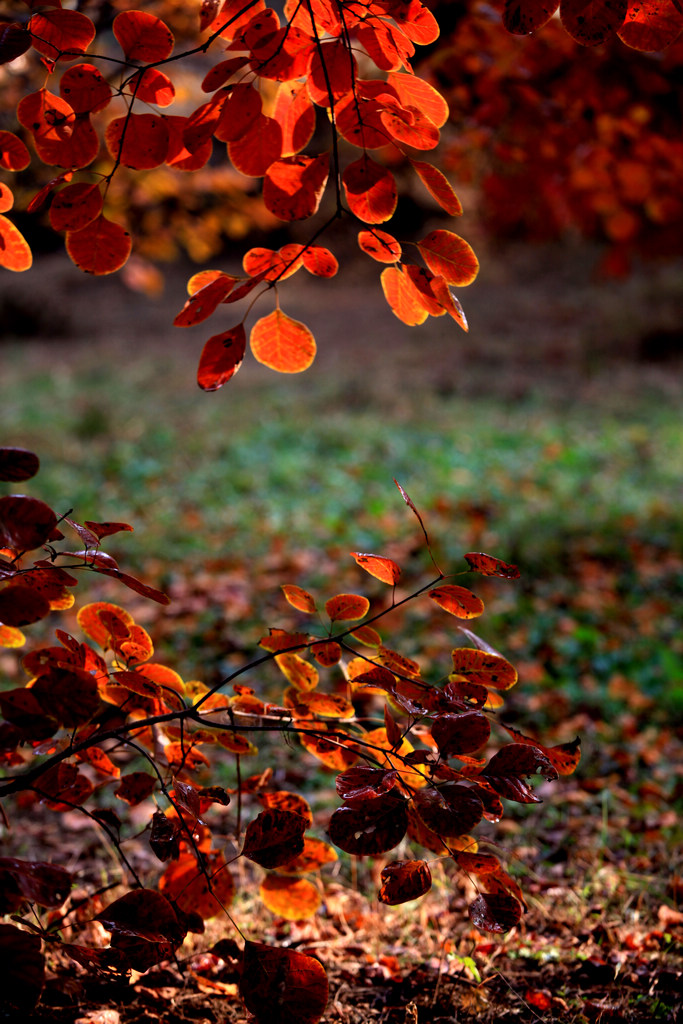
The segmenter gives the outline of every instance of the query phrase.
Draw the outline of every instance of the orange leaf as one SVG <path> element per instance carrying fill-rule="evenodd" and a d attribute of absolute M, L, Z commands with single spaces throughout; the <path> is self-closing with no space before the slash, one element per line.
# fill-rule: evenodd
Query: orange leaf
<path fill-rule="evenodd" d="M 400 578 L 401 570 L 397 563 L 391 559 L 381 556 L 356 552 L 352 552 L 351 555 L 360 566 L 373 576 L 385 583 L 395 586 Z"/>
<path fill-rule="evenodd" d="M 304 851 L 304 834 L 306 827 L 306 819 L 294 812 L 272 808 L 263 811 L 247 826 L 242 854 L 262 867 L 273 868 L 285 863 Z"/>
<path fill-rule="evenodd" d="M 170 133 L 166 119 L 156 114 L 131 114 L 114 119 L 108 125 L 105 132 L 105 142 L 113 159 L 119 159 L 124 166 L 138 170 L 154 169 L 164 163 L 168 154 Z"/>
<path fill-rule="evenodd" d="M 315 613 L 316 609 L 315 601 L 313 597 L 309 592 L 298 586 L 285 584 L 281 588 L 288 603 L 298 610 L 307 613 Z"/>
<path fill-rule="evenodd" d="M 311 274 L 325 278 L 330 278 L 336 275 L 339 267 L 337 259 L 329 249 L 318 246 L 310 246 L 303 249 L 302 260 L 304 266 Z"/>
<path fill-rule="evenodd" d="M 274 119 L 280 124 L 283 136 L 282 151 L 283 157 L 293 156 L 301 151 L 311 141 L 315 128 L 315 109 L 309 97 L 305 82 L 281 82 L 277 92 L 273 112 Z"/>
<path fill-rule="evenodd" d="M 302 265 L 301 255 L 303 247 L 294 243 L 289 243 L 277 251 L 263 247 L 255 247 L 247 251 L 243 258 L 243 267 L 246 273 L 253 277 L 260 277 L 267 281 L 283 280 L 293 275 Z"/>
<path fill-rule="evenodd" d="M 323 642 L 312 644 L 311 649 L 311 653 L 320 666 L 329 667 L 336 664 L 341 660 L 342 650 L 340 645 L 333 641 L 323 641 Z"/>
<path fill-rule="evenodd" d="M 280 309 L 276 309 L 269 315 L 257 321 L 251 331 L 250 344 L 253 355 L 260 362 L 274 370 L 285 373 L 295 373 L 304 371 L 312 364 L 316 351 L 316 343 L 311 331 L 303 324 L 287 316 Z"/>
<path fill-rule="evenodd" d="M 77 620 L 80 627 L 93 641 L 103 648 L 108 645 L 111 635 L 111 630 L 100 616 L 100 612 L 105 612 L 115 619 L 118 619 L 121 624 L 124 635 L 128 632 L 128 628 L 134 624 L 134 619 L 127 611 L 117 605 L 106 602 L 95 602 L 84 605 L 80 608 L 77 615 Z"/>
<path fill-rule="evenodd" d="M 233 879 L 222 854 L 216 852 L 205 854 L 205 873 L 201 871 L 194 856 L 189 853 L 182 853 L 177 861 L 170 863 L 159 880 L 159 890 L 187 913 L 197 913 L 203 919 L 208 919 L 224 912 L 225 907 L 229 906 L 234 898 L 235 888 Z"/>
<path fill-rule="evenodd" d="M 289 221 L 305 219 L 313 215 L 318 209 L 329 174 L 329 156 L 324 154 L 317 157 L 301 155 L 287 157 L 274 161 L 266 171 L 263 186 L 263 200 L 268 210 L 282 220 Z"/>
<path fill-rule="evenodd" d="M 228 143 L 228 154 L 236 170 L 247 176 L 254 177 L 263 177 L 272 163 L 279 159 L 282 153 L 282 129 L 277 121 L 260 113 L 252 122 L 246 131 L 237 139 Z"/>
<path fill-rule="evenodd" d="M 400 267 L 388 267 L 381 273 L 381 284 L 387 302 L 398 319 L 410 326 L 419 325 L 427 319 L 428 311 L 424 303 L 409 278 Z"/>
<path fill-rule="evenodd" d="M 164 60 L 171 55 L 174 45 L 174 37 L 167 25 L 159 18 L 148 12 L 135 10 L 120 12 L 114 19 L 112 26 L 113 33 L 128 60 L 143 63 L 153 63 Z"/>
<path fill-rule="evenodd" d="M 462 206 L 450 183 L 443 173 L 431 164 L 411 159 L 411 164 L 427 190 L 445 211 L 452 216 L 460 216 L 463 211 Z"/>
<path fill-rule="evenodd" d="M 95 36 L 95 27 L 91 19 L 76 11 L 65 9 L 53 9 L 32 16 L 28 27 L 33 37 L 33 47 L 52 62 L 60 59 L 71 60 L 85 52 Z"/>
<path fill-rule="evenodd" d="M 324 734 L 330 730 L 326 723 L 320 722 L 315 725 L 315 735 L 303 732 L 299 733 L 299 738 L 303 747 L 323 764 L 328 767 L 338 771 L 344 771 L 356 764 L 360 758 L 357 746 L 351 741 L 347 739 L 342 742 L 334 736 L 328 737 Z"/>
<path fill-rule="evenodd" d="M 276 655 L 275 660 L 288 681 L 298 690 L 309 691 L 315 688 L 319 681 L 319 674 L 316 668 L 296 653 L 286 652 Z"/>
<path fill-rule="evenodd" d="M 197 374 L 197 381 L 200 388 L 206 391 L 214 391 L 223 386 L 239 369 L 242 363 L 246 348 L 246 336 L 243 324 L 239 324 L 230 330 L 213 336 L 205 343 L 200 359 Z"/>
<path fill-rule="evenodd" d="M 97 275 L 104 275 L 115 272 L 123 266 L 130 254 L 132 245 L 129 233 L 121 226 L 101 215 L 81 230 L 66 232 L 66 251 L 77 267 L 83 271 Z"/>
<path fill-rule="evenodd" d="M 387 82 L 395 90 L 403 107 L 413 107 L 419 110 L 438 128 L 442 127 L 449 118 L 449 106 L 445 99 L 432 85 L 413 74 L 397 73 L 388 74 Z"/>
<path fill-rule="evenodd" d="M 274 808 L 295 813 L 304 818 L 309 828 L 313 822 L 312 811 L 306 799 L 298 794 L 287 791 L 276 791 L 274 792 L 262 792 L 257 794 L 258 801 L 265 808 Z M 315 840 L 305 839 L 305 847 L 310 843 Z"/>
<path fill-rule="evenodd" d="M 28 270 L 32 264 L 32 254 L 29 246 L 22 234 L 4 215 L 0 214 L 0 266 L 12 271 L 21 272 Z"/>
<path fill-rule="evenodd" d="M 458 586 L 446 584 L 429 591 L 429 596 L 445 610 L 459 618 L 468 619 L 480 615 L 484 610 L 484 604 L 477 596 L 465 588 Z"/>
<path fill-rule="evenodd" d="M 326 611 L 331 621 L 353 621 L 361 619 L 366 615 L 370 607 L 370 603 L 368 599 L 359 595 L 343 593 L 335 596 L 327 600 L 325 606 Z"/>
<path fill-rule="evenodd" d="M 365 646 L 372 647 L 379 647 L 382 643 L 382 639 L 379 633 L 373 627 L 365 625 L 361 625 L 353 630 L 352 636 Z"/>
<path fill-rule="evenodd" d="M 322 903 L 322 897 L 317 887 L 308 879 L 272 874 L 266 876 L 260 885 L 259 894 L 266 907 L 273 913 L 288 920 L 295 921 L 304 920 L 313 916 Z"/>
<path fill-rule="evenodd" d="M 505 562 L 498 558 L 479 552 L 470 552 L 463 556 L 472 570 L 486 576 L 497 576 L 508 579 L 518 579 L 520 576 L 520 572 L 517 566 Z"/>
<path fill-rule="evenodd" d="M 417 244 L 420 252 L 431 271 L 436 275 L 443 277 L 447 284 L 462 286 L 470 284 L 476 277 L 479 267 L 478 261 L 473 251 L 467 242 L 454 233 L 440 229 L 431 232 Z"/>
<path fill-rule="evenodd" d="M 470 682 L 505 691 L 515 685 L 518 679 L 518 675 L 513 665 L 500 655 L 473 648 L 457 648 L 452 650 L 453 670 L 453 676 L 462 677 Z"/>
<path fill-rule="evenodd" d="M 419 109 L 412 107 L 389 107 L 381 113 L 380 118 L 382 123 L 392 137 L 398 141 L 412 148 L 423 150 L 433 149 L 438 145 L 440 138 L 439 130 Z"/>
<path fill-rule="evenodd" d="M 328 107 L 336 100 L 348 93 L 352 88 L 357 71 L 356 60 L 345 40 L 339 39 L 323 41 L 314 52 L 311 58 L 307 83 L 309 94 L 314 103 Z"/>
<path fill-rule="evenodd" d="M 55 230 L 78 230 L 89 224 L 101 213 L 103 202 L 98 184 L 78 183 L 66 185 L 55 197 L 50 210 L 50 223 Z"/>
<path fill-rule="evenodd" d="M 305 836 L 303 852 L 284 864 L 279 866 L 278 871 L 289 874 L 302 874 L 320 870 L 325 864 L 337 862 L 338 858 L 336 852 L 328 843 L 316 838 Z"/>
<path fill-rule="evenodd" d="M 394 263 L 401 259 L 402 249 L 400 244 L 392 235 L 378 229 L 360 231 L 357 238 L 360 249 L 377 261 L 383 263 Z"/>
<path fill-rule="evenodd" d="M 7 170 L 17 171 L 24 170 L 30 163 L 30 153 L 23 141 L 12 132 L 4 130 L 0 130 L 0 167 Z"/>
<path fill-rule="evenodd" d="M 397 206 L 397 186 L 393 175 L 389 170 L 364 155 L 360 158 L 348 165 L 342 173 L 342 180 L 350 210 L 361 220 L 373 224 L 385 222 L 391 218 Z"/>

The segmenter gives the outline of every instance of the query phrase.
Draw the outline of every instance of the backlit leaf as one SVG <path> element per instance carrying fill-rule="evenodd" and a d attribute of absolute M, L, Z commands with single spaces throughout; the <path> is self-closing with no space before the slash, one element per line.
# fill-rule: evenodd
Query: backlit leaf
<path fill-rule="evenodd" d="M 168 76 L 155 68 L 148 68 L 134 77 L 130 82 L 130 87 L 136 98 L 147 103 L 151 103 L 163 108 L 172 104 L 175 98 L 175 88 Z"/>
<path fill-rule="evenodd" d="M 93 641 L 104 649 L 110 642 L 112 626 L 118 619 L 120 635 L 127 635 L 128 630 L 134 623 L 133 617 L 124 609 L 117 605 L 106 602 L 94 602 L 82 606 L 77 613 L 77 620 L 80 627 Z M 100 612 L 108 613 L 108 619 L 104 619 L 100 616 Z"/>
<path fill-rule="evenodd" d="M 311 714 L 327 718 L 349 719 L 355 717 L 355 710 L 350 701 L 338 694 L 327 694 L 316 691 L 312 692 L 295 691 L 293 698 L 294 702 L 292 705 L 295 717 L 307 717 Z M 287 692 L 284 699 L 285 706 L 290 706 Z"/>
<path fill-rule="evenodd" d="M 276 663 L 292 686 L 299 690 L 310 691 L 318 685 L 319 675 L 316 668 L 296 653 L 282 653 L 275 656 Z"/>
<path fill-rule="evenodd" d="M 308 635 L 303 633 L 294 633 L 279 629 L 271 628 L 269 635 L 261 638 L 258 645 L 271 652 L 284 651 L 288 649 L 304 647 L 308 644 Z"/>
<path fill-rule="evenodd" d="M 339 265 L 337 259 L 330 250 L 324 247 L 311 245 L 304 248 L 302 254 L 302 261 L 305 268 L 313 275 L 325 278 L 331 278 L 337 274 Z"/>
<path fill-rule="evenodd" d="M 99 185 L 86 183 L 74 183 L 66 185 L 55 197 L 50 208 L 50 223 L 55 230 L 78 230 L 89 224 L 101 213 L 103 202 Z"/>
<path fill-rule="evenodd" d="M 283 584 L 281 588 L 288 603 L 298 610 L 307 613 L 314 613 L 316 610 L 315 600 L 309 592 L 298 586 L 289 584 Z"/>
<path fill-rule="evenodd" d="M 91 19 L 76 11 L 65 9 L 52 9 L 31 16 L 28 27 L 33 37 L 33 45 L 36 50 L 53 62 L 62 58 L 70 60 L 86 51 L 95 36 L 95 27 Z"/>
<path fill-rule="evenodd" d="M 175 327 L 189 327 L 202 322 L 213 314 L 218 306 L 227 296 L 234 287 L 235 279 L 229 275 L 221 274 L 191 294 L 180 313 L 178 313 L 173 322 Z"/>
<path fill-rule="evenodd" d="M 374 577 L 385 583 L 395 586 L 398 582 L 401 574 L 401 570 L 397 563 L 391 559 L 386 557 L 367 553 L 351 552 L 352 556 L 359 565 Z"/>
<path fill-rule="evenodd" d="M 623 23 L 617 34 L 626 45 L 635 49 L 648 52 L 660 51 L 675 41 L 683 29 L 683 10 L 672 0 L 631 0 Z"/>
<path fill-rule="evenodd" d="M 484 603 L 470 591 L 460 586 L 444 584 L 429 591 L 429 597 L 450 614 L 462 619 L 468 619 L 481 615 L 484 610 Z"/>
<path fill-rule="evenodd" d="M 541 801 L 523 779 L 539 773 L 547 780 L 553 780 L 558 777 L 558 773 L 549 758 L 541 748 L 521 743 L 513 743 L 505 746 L 492 757 L 480 775 L 499 795 L 507 799 L 523 803 L 537 803 Z"/>
<path fill-rule="evenodd" d="M 2 624 L 0 624 L 0 647 L 11 648 L 17 648 L 23 646 L 27 639 L 20 629 Z"/>
<path fill-rule="evenodd" d="M 396 182 L 391 171 L 364 155 L 360 158 L 348 165 L 342 173 L 342 180 L 349 208 L 362 221 L 372 224 L 383 223 L 392 217 L 396 209 L 398 196 Z"/>
<path fill-rule="evenodd" d="M 402 249 L 400 244 L 392 235 L 378 229 L 367 231 L 361 231 L 358 235 L 358 243 L 361 250 L 380 263 L 394 263 L 401 259 Z"/>
<path fill-rule="evenodd" d="M 382 644 L 382 640 L 381 636 L 372 626 L 362 625 L 355 628 L 351 635 L 363 645 L 369 647 L 378 647 Z"/>
<path fill-rule="evenodd" d="M 315 129 L 315 109 L 310 99 L 305 82 L 290 81 L 279 84 L 272 116 L 280 124 L 282 131 L 282 157 L 296 156 L 310 141 Z"/>
<path fill-rule="evenodd" d="M 326 737 L 325 732 L 331 728 L 321 722 L 316 724 L 315 729 L 316 736 L 305 732 L 299 732 L 299 738 L 303 747 L 323 764 L 337 771 L 343 771 L 351 767 L 359 761 L 358 746 L 349 740 L 341 740 L 334 736 Z"/>
<path fill-rule="evenodd" d="M 246 334 L 242 323 L 229 330 L 213 336 L 205 343 L 200 359 L 197 372 L 197 382 L 200 388 L 206 391 L 214 391 L 223 386 L 239 369 L 242 363 L 246 348 Z"/>
<path fill-rule="evenodd" d="M 389 73 L 387 80 L 389 85 L 393 87 L 404 107 L 413 107 L 419 110 L 435 125 L 439 128 L 445 124 L 449 116 L 449 106 L 445 99 L 432 85 L 415 75 L 400 73 Z M 428 167 L 432 165 L 422 164 L 421 167 Z"/>
<path fill-rule="evenodd" d="M 387 865 L 381 870 L 381 886 L 378 896 L 379 901 L 387 905 L 395 906 L 418 898 L 428 892 L 432 885 L 431 873 L 427 862 L 422 860 L 413 860 L 393 862 Z"/>
<path fill-rule="evenodd" d="M 305 219 L 313 215 L 318 209 L 329 174 L 329 156 L 325 154 L 315 157 L 298 154 L 277 160 L 270 164 L 265 174 L 263 186 L 263 199 L 267 209 L 281 220 L 292 221 Z"/>
<path fill-rule="evenodd" d="M 268 946 L 264 944 L 247 941 L 245 945 L 240 991 L 247 1008 L 260 1022 L 271 1024 L 317 1024 L 325 1012 L 328 999 L 328 986 L 326 974 L 321 964 L 311 956 L 287 949 Z"/>
<path fill-rule="evenodd" d="M 304 834 L 307 824 L 305 819 L 298 814 L 274 808 L 264 810 L 247 827 L 242 854 L 264 868 L 276 868 L 304 851 Z"/>
<path fill-rule="evenodd" d="M 228 154 L 236 170 L 247 176 L 254 177 L 263 177 L 272 164 L 281 157 L 283 140 L 281 124 L 260 112 L 240 137 L 228 143 Z"/>
<path fill-rule="evenodd" d="M 310 827 L 314 821 L 309 803 L 305 798 L 298 794 L 287 791 L 280 791 L 270 792 L 266 791 L 257 794 L 257 798 L 264 808 L 273 808 L 297 814 L 305 820 L 306 827 Z"/>
<path fill-rule="evenodd" d="M 413 107 L 407 108 L 397 107 L 385 109 L 381 114 L 380 118 L 382 123 L 391 137 L 397 141 L 412 148 L 422 150 L 434 149 L 438 144 L 440 139 L 439 129 L 419 110 Z"/>
<path fill-rule="evenodd" d="M 24 272 L 32 266 L 32 255 L 30 247 L 25 238 L 12 222 L 7 219 L 4 215 L 0 214 L 0 266 L 15 272 Z"/>
<path fill-rule="evenodd" d="M 415 326 L 424 322 L 429 314 L 419 294 L 401 267 L 388 267 L 381 273 L 381 284 L 385 298 L 395 316 L 409 326 Z"/>
<path fill-rule="evenodd" d="M 135 10 L 120 12 L 114 19 L 112 26 L 113 33 L 128 60 L 143 63 L 153 63 L 164 60 L 171 55 L 174 45 L 174 37 L 170 30 L 161 19 L 148 12 Z"/>
<path fill-rule="evenodd" d="M 31 159 L 29 151 L 24 142 L 12 132 L 4 130 L 0 130 L 0 167 L 6 170 L 17 171 L 23 170 L 29 166 Z"/>
<path fill-rule="evenodd" d="M 332 105 L 335 100 L 345 95 L 351 90 L 357 70 L 355 57 L 345 41 L 340 38 L 322 42 L 314 51 L 311 57 L 307 85 L 310 96 L 314 103 L 327 107 Z"/>
<path fill-rule="evenodd" d="M 370 607 L 370 603 L 368 599 L 362 596 L 353 594 L 339 594 L 327 600 L 325 604 L 325 609 L 331 621 L 353 621 L 361 619 L 366 615 Z"/>
<path fill-rule="evenodd" d="M 85 526 L 100 539 L 122 532 L 133 532 L 133 527 L 127 523 L 121 522 L 98 522 L 85 520 Z"/>
<path fill-rule="evenodd" d="M 513 739 L 516 743 L 527 744 L 538 748 L 543 752 L 559 775 L 572 775 L 581 760 L 581 741 L 579 737 L 570 742 L 550 747 L 545 746 L 526 736 L 517 730 L 501 723 L 502 727 Z"/>
<path fill-rule="evenodd" d="M 259 890 L 259 894 L 266 907 L 273 913 L 288 920 L 295 921 L 304 920 L 313 916 L 319 908 L 322 902 L 322 897 L 316 885 L 307 879 L 285 875 L 269 874 L 262 881 Z"/>
<path fill-rule="evenodd" d="M 247 251 L 243 258 L 243 267 L 246 273 L 253 277 L 269 281 L 282 281 L 291 276 L 303 265 L 302 255 L 303 246 L 291 243 L 284 246 L 278 251 L 263 247 L 255 247 Z"/>
<path fill-rule="evenodd" d="M 66 237 L 66 250 L 75 265 L 85 272 L 100 276 L 115 272 L 123 266 L 131 253 L 132 243 L 129 233 L 120 225 L 107 219 L 104 215 L 100 215 L 79 231 L 68 231 Z"/>
<path fill-rule="evenodd" d="M 282 873 L 295 874 L 309 873 L 320 870 L 324 865 L 336 862 L 338 858 L 336 852 L 328 843 L 316 838 L 306 836 L 304 842 L 304 848 L 303 852 L 284 864 L 279 866 L 278 871 Z"/>
<path fill-rule="evenodd" d="M 169 128 L 166 119 L 160 115 L 149 113 L 133 114 L 113 119 L 107 126 L 105 133 L 105 141 L 112 158 L 119 160 L 124 166 L 137 170 L 148 170 L 159 166 L 165 162 L 169 147 Z"/>
<path fill-rule="evenodd" d="M 252 329 L 250 336 L 250 346 L 255 359 L 274 370 L 285 373 L 295 373 L 302 372 L 310 366 L 316 354 L 316 343 L 311 331 L 302 323 L 289 317 L 278 308 L 269 315 L 258 320 Z"/>
<path fill-rule="evenodd" d="M 439 169 L 428 163 L 411 159 L 411 165 L 418 175 L 427 190 L 445 211 L 452 216 L 460 216 L 463 211 L 461 203 L 445 175 Z"/>
<path fill-rule="evenodd" d="M 522 918 L 522 908 L 518 900 L 509 895 L 499 894 L 481 893 L 468 907 L 469 915 L 475 927 L 481 931 L 494 932 L 505 932 L 516 926 Z"/>
<path fill-rule="evenodd" d="M 231 904 L 235 893 L 235 884 L 229 869 L 222 854 L 213 852 L 206 856 L 206 875 L 199 867 L 193 854 L 181 853 L 180 857 L 168 865 L 159 880 L 159 891 L 187 913 L 197 913 L 204 921 L 223 913 L 225 908 Z"/>
<path fill-rule="evenodd" d="M 94 65 L 87 63 L 81 63 L 66 70 L 60 80 L 59 86 L 60 94 L 77 114 L 90 114 L 103 110 L 110 103 L 112 96 L 112 91 L 111 87 L 102 74 Z"/>
<path fill-rule="evenodd" d="M 342 655 L 342 649 L 340 645 L 333 641 L 324 641 L 310 645 L 311 653 L 320 666 L 329 667 L 339 663 Z"/>
<path fill-rule="evenodd" d="M 459 286 L 469 285 L 476 278 L 479 267 L 478 261 L 473 251 L 467 242 L 452 232 L 441 229 L 437 229 L 425 236 L 418 244 L 419 250 L 429 268 L 435 275 L 443 277 L 448 284 Z"/>
<path fill-rule="evenodd" d="M 516 684 L 518 677 L 516 669 L 502 656 L 478 649 L 466 648 L 457 648 L 451 651 L 453 663 L 453 677 L 463 677 L 469 682 L 501 690 L 507 690 Z"/>

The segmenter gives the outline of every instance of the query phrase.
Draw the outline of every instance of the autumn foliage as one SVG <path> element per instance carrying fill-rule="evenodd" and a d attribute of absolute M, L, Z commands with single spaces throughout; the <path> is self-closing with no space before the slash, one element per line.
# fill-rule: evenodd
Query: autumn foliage
<path fill-rule="evenodd" d="M 103 601 L 83 604 L 76 616 L 82 639 L 58 628 L 55 645 L 35 648 L 22 657 L 27 683 L 0 693 L 0 751 L 6 774 L 0 789 L 6 823 L 35 805 L 55 814 L 81 812 L 117 852 L 129 889 L 104 906 L 93 892 L 91 914 L 110 935 L 108 946 L 61 939 L 60 926 L 75 932 L 70 896 L 74 875 L 64 864 L 0 857 L 0 910 L 25 927 L 27 906 L 37 911 L 41 929 L 5 925 L 4 941 L 30 944 L 29 987 L 20 981 L 9 992 L 10 1001 L 26 1007 L 38 998 L 45 970 L 39 937 L 46 934 L 83 968 L 124 979 L 173 957 L 188 932 L 202 933 L 205 920 L 228 913 L 238 883 L 233 864 L 241 857 L 260 868 L 259 895 L 268 910 L 288 920 L 302 920 L 316 913 L 324 897 L 323 869 L 342 854 L 377 858 L 400 847 L 400 855 L 383 866 L 378 901 L 391 906 L 419 898 L 431 889 L 430 863 L 446 860 L 474 881 L 479 893 L 468 909 L 474 926 L 483 931 L 505 932 L 521 920 L 524 894 L 497 856 L 481 847 L 474 832 L 481 821 L 497 822 L 504 813 L 503 800 L 534 804 L 539 799 L 528 780 L 540 774 L 546 781 L 574 771 L 579 759 L 579 741 L 549 748 L 507 726 L 498 752 L 488 755 L 492 718 L 518 677 L 513 665 L 464 625 L 484 612 L 483 602 L 465 586 L 450 582 L 439 568 L 431 581 L 406 590 L 401 566 L 385 555 L 352 552 L 358 566 L 391 592 L 376 612 L 371 599 L 357 593 L 338 593 L 323 601 L 296 584 L 282 584 L 283 599 L 296 614 L 296 629 L 272 626 L 260 641 L 261 653 L 212 687 L 185 679 L 155 658 L 152 638 L 123 606 Z M 26 641 L 21 629 L 72 604 L 77 570 L 106 574 L 144 597 L 163 603 L 166 596 L 120 570 L 102 549 L 101 540 L 128 527 L 122 523 L 79 523 L 57 515 L 39 500 L 11 494 L 1 500 L 3 646 L 20 649 Z M 319 1020 L 327 1003 L 327 984 L 322 964 L 303 954 L 246 940 L 239 952 L 242 999 L 259 1020 Z M 239 767 L 267 734 L 297 740 L 312 762 L 335 774 L 340 806 L 329 815 L 326 839 L 311 833 L 313 814 L 304 795 L 275 788 L 269 772 L 245 777 Z M 459 622 L 463 640 L 440 665 L 425 665 L 385 644 L 379 628 L 388 613 L 417 598 L 430 601 Z M 157 878 L 142 877 L 126 854 L 127 808 L 147 807 L 147 842 L 161 866 Z M 18 482 L 38 469 L 37 456 L 18 448 L 0 451 L 3 478 Z M 463 572 L 516 579 L 517 568 L 485 553 L 470 552 Z M 261 696 L 242 680 L 269 662 L 278 667 L 283 683 L 279 695 Z M 211 783 L 214 766 L 234 760 L 236 785 L 228 789 Z M 430 554 L 430 542 L 421 515 L 400 484 L 400 493 L 418 519 Z M 69 551 L 60 526 L 75 532 L 84 548 Z M 271 1005 L 282 997 L 277 1017 Z"/>

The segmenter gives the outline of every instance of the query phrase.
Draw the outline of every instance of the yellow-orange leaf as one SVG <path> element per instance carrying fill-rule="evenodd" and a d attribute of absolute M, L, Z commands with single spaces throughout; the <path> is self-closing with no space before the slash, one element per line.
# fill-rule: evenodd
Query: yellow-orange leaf
<path fill-rule="evenodd" d="M 282 653 L 275 656 L 276 663 L 292 686 L 299 690 L 306 691 L 312 690 L 318 685 L 319 677 L 317 668 L 295 653 Z"/>
<path fill-rule="evenodd" d="M 285 373 L 295 373 L 304 371 L 312 364 L 316 353 L 316 344 L 312 333 L 304 324 L 289 317 L 278 308 L 269 315 L 260 319 L 251 330 L 250 344 L 253 355 L 260 362 L 274 370 Z"/>
<path fill-rule="evenodd" d="M 406 274 L 398 267 L 388 267 L 381 273 L 381 284 L 387 302 L 398 319 L 410 326 L 418 325 L 424 322 L 429 314 L 419 294 Z"/>
<path fill-rule="evenodd" d="M 389 233 L 377 229 L 360 231 L 358 237 L 358 244 L 362 251 L 380 263 L 394 263 L 401 259 L 402 248 L 399 242 Z"/>
<path fill-rule="evenodd" d="M 307 613 L 314 613 L 316 609 L 314 598 L 309 592 L 298 586 L 285 584 L 281 588 L 288 603 L 298 610 Z"/>
<path fill-rule="evenodd" d="M 389 558 L 382 556 L 357 552 L 351 552 L 352 556 L 358 564 L 369 573 L 383 582 L 392 585 L 396 585 L 401 575 L 401 570 L 397 563 Z"/>
<path fill-rule="evenodd" d="M 302 920 L 312 917 L 318 909 L 322 901 L 322 897 L 316 886 L 307 879 L 275 874 L 269 874 L 262 882 L 260 888 L 260 896 L 266 907 L 273 913 L 292 921 Z"/>
<path fill-rule="evenodd" d="M 434 166 L 426 162 L 411 160 L 411 164 L 427 190 L 445 211 L 452 216 L 460 216 L 463 211 L 461 203 L 445 175 Z"/>
<path fill-rule="evenodd" d="M 514 666 L 501 656 L 486 651 L 473 648 L 457 648 L 452 651 L 453 667 L 453 674 L 458 677 L 465 678 L 470 682 L 501 690 L 507 690 L 517 683 L 518 676 Z"/>
<path fill-rule="evenodd" d="M 335 862 L 339 859 L 333 847 L 325 841 L 312 837 L 304 836 L 304 851 L 286 864 L 279 865 L 278 870 L 283 873 L 290 874 L 301 874 L 316 871 L 326 864 Z"/>
<path fill-rule="evenodd" d="M 12 222 L 7 219 L 4 215 L 0 214 L 0 266 L 15 272 L 24 272 L 32 266 L 32 254 L 29 246 L 24 237 Z"/>
<path fill-rule="evenodd" d="M 353 621 L 363 618 L 367 613 L 371 604 L 368 599 L 362 596 L 353 594 L 340 594 L 328 599 L 325 605 L 326 612 L 332 621 Z"/>
<path fill-rule="evenodd" d="M 484 605 L 480 598 L 465 588 L 453 585 L 446 584 L 429 591 L 429 596 L 445 610 L 459 618 L 468 619 L 480 615 L 484 610 Z"/>

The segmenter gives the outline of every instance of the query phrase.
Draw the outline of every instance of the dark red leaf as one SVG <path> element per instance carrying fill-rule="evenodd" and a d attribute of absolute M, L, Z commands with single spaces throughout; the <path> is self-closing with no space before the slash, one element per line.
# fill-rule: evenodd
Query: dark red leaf
<path fill-rule="evenodd" d="M 123 952 L 134 969 L 142 972 L 172 956 L 175 949 L 182 941 L 186 931 L 180 923 L 171 903 L 161 894 L 153 890 L 143 888 L 130 891 L 114 902 L 96 917 L 112 934 L 111 945 Z"/>
<path fill-rule="evenodd" d="M 27 861 L 6 857 L 0 857 L 0 913 L 13 912 L 25 901 L 45 907 L 59 907 L 68 897 L 72 883 L 72 875 L 63 868 L 53 864 L 36 861 Z M 18 905 L 8 905 L 7 900 L 8 895 L 14 889 L 20 900 Z"/>
<path fill-rule="evenodd" d="M 468 711 L 461 714 L 444 714 L 437 717 L 431 728 L 431 734 L 439 749 L 441 756 L 445 758 L 456 757 L 460 754 L 471 753 L 481 748 L 489 739 L 491 730 L 488 718 L 479 711 Z"/>
<path fill-rule="evenodd" d="M 381 878 L 382 883 L 378 898 L 381 903 L 394 906 L 416 899 L 428 892 L 432 882 L 430 869 L 426 861 L 420 860 L 393 862 L 382 869 Z"/>
<path fill-rule="evenodd" d="M 37 455 L 31 451 L 20 448 L 2 447 L 0 451 L 0 480 L 14 482 L 24 481 L 33 477 L 38 471 L 40 463 Z"/>
<path fill-rule="evenodd" d="M 264 944 L 247 941 L 245 945 L 240 991 L 247 1008 L 256 1018 L 259 1024 L 316 1024 L 324 1014 L 328 999 L 328 984 L 324 968 L 316 959 L 303 953 L 271 947 Z"/>
<path fill-rule="evenodd" d="M 480 931 L 505 932 L 516 926 L 522 918 L 522 908 L 518 900 L 509 895 L 499 894 L 481 893 L 468 907 L 469 914 L 473 923 Z"/>
<path fill-rule="evenodd" d="M 357 766 L 349 769 L 337 776 L 336 783 L 337 794 L 350 806 L 362 806 L 381 797 L 395 787 L 399 778 L 397 770 L 393 769 L 375 768 L 367 766 Z"/>
<path fill-rule="evenodd" d="M 230 380 L 239 369 L 242 363 L 246 349 L 246 335 L 243 323 L 238 325 L 226 331 L 211 337 L 205 344 L 201 354 L 197 372 L 197 383 L 202 390 L 209 391 L 217 390 Z"/>
<path fill-rule="evenodd" d="M 9 1007 L 18 1008 L 25 1012 L 30 1011 L 37 1003 L 45 983 L 45 962 L 41 947 L 40 935 L 31 934 L 10 924 L 0 922 L 0 961 L 3 965 L 3 999 Z"/>
<path fill-rule="evenodd" d="M 397 793 L 389 792 L 374 799 L 368 804 L 362 807 L 348 806 L 342 807 L 333 812 L 329 822 L 328 833 L 331 842 L 346 852 L 359 856 L 374 856 L 392 849 L 401 841 L 407 829 L 408 818 L 405 799 Z"/>
<path fill-rule="evenodd" d="M 37 548 L 48 540 L 57 523 L 57 517 L 52 509 L 46 504 L 38 499 L 19 495 L 10 495 L 0 498 L 0 547 L 9 548 L 18 553 Z"/>
<path fill-rule="evenodd" d="M 301 853 L 304 848 L 304 835 L 307 825 L 305 818 L 298 814 L 283 810 L 273 809 L 266 809 L 253 821 L 247 827 L 242 853 L 249 859 L 266 868 L 275 868 Z"/>
<path fill-rule="evenodd" d="M 520 576 L 520 572 L 517 566 L 505 562 L 500 559 L 494 557 L 480 552 L 471 552 L 464 555 L 465 560 L 468 562 L 471 570 L 486 576 L 497 576 L 509 579 L 518 579 Z"/>

